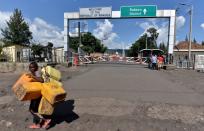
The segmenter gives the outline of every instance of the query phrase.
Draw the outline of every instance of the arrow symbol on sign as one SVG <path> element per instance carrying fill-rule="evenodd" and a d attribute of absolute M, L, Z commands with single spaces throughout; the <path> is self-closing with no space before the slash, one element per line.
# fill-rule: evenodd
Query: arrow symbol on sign
<path fill-rule="evenodd" d="M 147 11 L 146 7 L 143 11 L 144 15 L 146 15 Z"/>

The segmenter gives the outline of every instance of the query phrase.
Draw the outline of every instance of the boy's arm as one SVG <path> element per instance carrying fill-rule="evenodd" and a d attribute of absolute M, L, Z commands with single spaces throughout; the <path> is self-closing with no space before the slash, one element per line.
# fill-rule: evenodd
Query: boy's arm
<path fill-rule="evenodd" d="M 37 71 L 36 70 L 35 75 L 32 75 L 32 79 L 33 78 L 39 82 L 43 83 L 44 81 L 42 77 L 41 72 Z"/>
<path fill-rule="evenodd" d="M 39 82 L 43 83 L 44 81 L 42 77 L 33 76 L 33 78 L 37 80 Z"/>

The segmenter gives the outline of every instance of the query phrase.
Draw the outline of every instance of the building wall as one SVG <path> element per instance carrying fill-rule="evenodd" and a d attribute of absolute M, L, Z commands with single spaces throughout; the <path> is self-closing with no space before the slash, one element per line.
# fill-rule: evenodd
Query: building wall
<path fill-rule="evenodd" d="M 17 45 L 15 45 L 13 46 L 4 47 L 3 49 L 3 53 L 7 56 L 7 61 L 12 62 L 22 62 L 23 60 L 23 56 L 25 53 L 24 54 L 23 50 L 28 49 L 29 49 L 29 48 Z M 21 53 L 19 55 L 19 60 L 17 57 L 17 52 Z"/>
<path fill-rule="evenodd" d="M 188 58 L 188 51 L 186 50 L 184 51 L 174 51 L 173 58 L 174 56 L 174 61 L 176 61 L 181 60 L 181 61 L 189 59 Z M 191 59 L 193 60 L 195 55 L 204 55 L 204 50 L 192 50 L 191 53 Z"/>
<path fill-rule="evenodd" d="M 4 47 L 3 50 L 3 54 L 5 54 L 7 58 L 7 61 L 12 62 L 16 61 L 15 60 L 15 46 L 10 46 L 8 47 Z"/>
<path fill-rule="evenodd" d="M 53 58 L 52 58 L 54 62 L 61 63 L 65 62 L 64 61 L 64 48 L 55 48 L 52 50 L 52 54 Z"/>

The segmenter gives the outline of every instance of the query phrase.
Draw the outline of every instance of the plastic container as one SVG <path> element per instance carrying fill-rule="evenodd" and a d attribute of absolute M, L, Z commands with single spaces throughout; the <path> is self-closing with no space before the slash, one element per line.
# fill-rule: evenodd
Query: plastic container
<path fill-rule="evenodd" d="M 22 85 L 23 84 L 30 82 L 36 82 L 38 81 L 34 79 L 31 74 L 25 73 L 20 76 L 20 77 L 12 87 L 13 92 L 15 93 L 17 88 L 18 87 Z"/>
<path fill-rule="evenodd" d="M 22 85 L 17 87 L 15 93 L 18 99 L 18 100 L 23 101 L 35 99 L 39 98 L 41 95 L 41 90 L 43 87 L 42 83 L 38 82 L 30 82 L 28 83 L 22 84 Z"/>
<path fill-rule="evenodd" d="M 58 87 L 62 87 L 63 86 L 62 82 L 60 82 L 52 78 L 49 78 L 49 82 L 54 84 L 58 86 Z"/>
<path fill-rule="evenodd" d="M 44 115 L 52 115 L 52 114 L 54 110 L 54 106 L 47 101 L 44 97 L 42 97 L 38 108 L 38 113 Z"/>
<path fill-rule="evenodd" d="M 46 98 L 49 102 L 49 103 L 54 104 L 61 101 L 65 100 L 66 96 L 66 92 L 65 91 L 62 87 L 58 86 L 55 84 L 48 82 L 50 83 L 43 83 L 43 87 L 41 91 L 42 96 Z"/>
<path fill-rule="evenodd" d="M 61 78 L 61 72 L 58 70 L 50 66 L 45 66 L 47 67 L 43 67 L 41 71 L 42 71 L 43 78 L 47 76 L 47 75 L 52 78 L 56 80 L 60 80 Z"/>

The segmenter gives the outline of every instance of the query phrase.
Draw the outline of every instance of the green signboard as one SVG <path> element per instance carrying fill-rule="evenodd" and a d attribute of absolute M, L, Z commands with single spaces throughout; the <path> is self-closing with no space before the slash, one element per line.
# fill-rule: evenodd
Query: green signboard
<path fill-rule="evenodd" d="M 121 16 L 122 17 L 154 17 L 156 16 L 157 6 L 153 5 L 140 5 L 138 6 L 123 6 L 120 8 Z"/>

